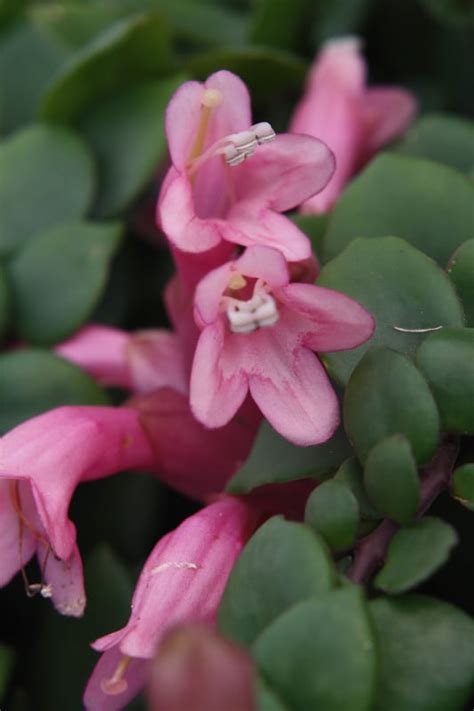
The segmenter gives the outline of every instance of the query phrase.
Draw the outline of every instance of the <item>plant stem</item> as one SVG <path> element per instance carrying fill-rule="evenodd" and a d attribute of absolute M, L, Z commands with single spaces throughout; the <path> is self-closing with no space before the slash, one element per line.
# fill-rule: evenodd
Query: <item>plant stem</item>
<path fill-rule="evenodd" d="M 355 547 L 353 562 L 349 568 L 347 575 L 354 583 L 367 583 L 384 560 L 389 544 L 393 536 L 399 528 L 399 525 L 386 518 L 373 532 L 361 540 Z M 456 461 L 459 446 L 457 438 L 447 438 L 442 443 L 432 461 L 421 473 L 421 484 L 420 503 L 417 513 L 417 518 L 421 517 L 439 495 L 449 484 L 453 468 Z"/>

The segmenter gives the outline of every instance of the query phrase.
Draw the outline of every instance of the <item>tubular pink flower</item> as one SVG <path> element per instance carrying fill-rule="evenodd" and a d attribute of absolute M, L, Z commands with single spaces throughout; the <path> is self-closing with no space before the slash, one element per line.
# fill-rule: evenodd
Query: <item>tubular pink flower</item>
<path fill-rule="evenodd" d="M 195 320 L 202 330 L 196 350 L 192 369 L 190 398 L 192 411 L 198 420 L 210 428 L 223 427 L 234 416 L 249 392 L 263 414 L 280 434 L 300 446 L 325 442 L 334 432 L 339 420 L 337 399 L 322 364 L 312 351 L 323 352 L 349 349 L 360 345 L 373 334 L 374 320 L 358 303 L 341 293 L 309 284 L 289 283 L 288 268 L 282 253 L 268 247 L 256 246 L 248 248 L 240 258 L 209 273 L 197 286 L 195 300 Z"/>
<path fill-rule="evenodd" d="M 28 594 L 40 593 L 45 597 L 51 597 L 55 606 L 63 615 L 81 616 L 85 605 L 81 560 L 76 543 L 76 530 L 68 515 L 69 505 L 77 483 L 105 477 L 127 468 L 147 468 L 153 464 L 154 454 L 140 425 L 137 411 L 124 408 L 92 407 L 61 407 L 34 418 L 20 425 L 0 439 L 0 538 L 1 554 L 0 585 L 6 585 L 17 572 L 22 571 Z M 30 586 L 23 568 L 36 552 L 42 574 L 42 582 Z"/>
<path fill-rule="evenodd" d="M 384 145 L 406 130 L 415 115 L 417 107 L 416 100 L 411 93 L 403 89 L 378 87 L 367 88 L 366 83 L 367 66 L 360 52 L 360 41 L 352 36 L 327 42 L 313 64 L 308 80 L 305 95 L 295 111 L 290 127 L 292 133 L 304 133 L 319 138 L 327 144 L 336 156 L 336 169 L 333 177 L 325 189 L 304 202 L 302 210 L 307 213 L 319 213 L 328 211 L 339 196 L 350 177 Z"/>
<path fill-rule="evenodd" d="M 92 646 L 103 654 L 91 676 L 85 692 L 84 703 L 87 711 L 111 711 L 122 708 L 139 691 L 145 677 L 146 661 L 153 657 L 158 643 L 167 630 L 179 623 L 191 621 L 213 624 L 227 580 L 236 559 L 257 525 L 256 515 L 252 509 L 237 499 L 226 496 L 187 519 L 174 531 L 163 537 L 154 548 L 142 571 L 133 596 L 132 611 L 128 624 L 122 629 L 99 639 Z"/>
<path fill-rule="evenodd" d="M 187 82 L 176 92 L 167 109 L 165 125 L 172 165 L 162 187 L 157 214 L 161 227 L 176 251 L 202 259 L 202 253 L 218 249 L 222 242 L 246 246 L 260 244 L 278 248 L 290 262 L 307 259 L 311 253 L 310 243 L 304 234 L 282 213 L 295 207 L 325 187 L 334 171 L 334 159 L 329 149 L 320 141 L 308 136 L 280 135 L 271 141 L 274 135 L 268 124 L 251 125 L 250 101 L 246 86 L 238 77 L 227 71 L 219 71 L 209 77 L 205 83 Z M 215 261 L 199 271 L 201 275 L 219 263 Z M 231 256 L 228 251 L 219 255 L 220 263 Z M 258 138 L 262 125 L 266 139 Z"/>

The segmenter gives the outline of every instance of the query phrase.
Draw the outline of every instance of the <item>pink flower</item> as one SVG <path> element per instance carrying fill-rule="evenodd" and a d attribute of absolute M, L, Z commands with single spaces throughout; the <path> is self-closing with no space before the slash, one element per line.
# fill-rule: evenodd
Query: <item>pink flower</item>
<path fill-rule="evenodd" d="M 46 597 L 51 597 L 55 606 L 63 615 L 81 616 L 85 605 L 81 560 L 76 543 L 76 530 L 68 515 L 70 501 L 78 483 L 107 476 L 123 469 L 149 467 L 153 462 L 153 452 L 140 426 L 137 411 L 123 408 L 91 407 L 61 407 L 34 418 L 20 425 L 0 439 L 0 544 L 1 548 L 0 585 L 6 585 L 17 572 L 22 571 L 28 595 L 39 593 Z M 31 585 L 27 579 L 24 567 L 36 552 L 42 575 L 42 582 Z"/>
<path fill-rule="evenodd" d="M 210 428 L 222 427 L 232 418 L 247 396 L 248 391 L 264 415 L 278 432 L 297 445 L 308 445 L 324 442 L 332 435 L 338 424 L 338 402 L 323 366 L 312 351 L 335 351 L 353 348 L 366 341 L 373 334 L 374 320 L 358 303 L 341 293 L 309 284 L 289 283 L 288 268 L 282 253 L 268 247 L 256 246 L 248 248 L 240 258 L 209 273 L 198 285 L 195 298 L 195 318 L 202 331 L 196 350 L 191 377 L 191 407 L 197 419 Z"/>
<path fill-rule="evenodd" d="M 87 711 L 110 711 L 123 708 L 143 686 L 146 673 L 146 661 L 153 657 L 158 643 L 167 630 L 178 623 L 192 621 L 213 624 L 228 577 L 235 561 L 257 524 L 255 513 L 242 502 L 229 496 L 214 503 L 187 519 L 174 531 L 163 537 L 154 548 L 143 569 L 137 584 L 132 603 L 132 612 L 128 624 L 122 629 L 99 639 L 92 646 L 103 653 L 89 681 L 84 699 Z"/>
<path fill-rule="evenodd" d="M 177 253 L 177 261 L 186 253 L 207 261 L 200 265 L 200 275 L 229 258 L 232 247 L 222 250 L 222 242 L 246 246 L 256 244 L 277 247 L 290 262 L 306 259 L 311 255 L 310 243 L 304 234 L 282 213 L 296 206 L 325 187 L 334 170 L 334 158 L 324 143 L 308 136 L 280 135 L 273 140 L 274 134 L 268 123 L 251 126 L 250 100 L 246 86 L 238 77 L 227 71 L 218 71 L 203 84 L 194 81 L 185 83 L 176 93 L 168 106 L 165 125 L 172 165 L 163 185 L 158 206 L 158 221 Z M 221 249 L 214 258 L 202 254 Z"/>
<path fill-rule="evenodd" d="M 302 133 L 321 138 L 336 155 L 336 172 L 326 188 L 304 202 L 303 211 L 309 213 L 319 213 L 328 211 L 339 196 L 350 177 L 384 145 L 406 130 L 416 113 L 416 100 L 410 92 L 398 88 L 366 87 L 367 66 L 360 53 L 360 43 L 357 38 L 348 37 L 327 42 L 316 59 L 309 76 L 305 95 L 295 111 L 290 129 L 294 133 Z"/>

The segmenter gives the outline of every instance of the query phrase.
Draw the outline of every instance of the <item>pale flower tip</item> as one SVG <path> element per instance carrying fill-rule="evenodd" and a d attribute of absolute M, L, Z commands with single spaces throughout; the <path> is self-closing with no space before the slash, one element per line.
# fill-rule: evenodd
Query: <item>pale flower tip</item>
<path fill-rule="evenodd" d="M 223 94 L 217 89 L 206 89 L 202 97 L 201 101 L 202 105 L 208 108 L 215 108 L 221 104 L 223 99 Z"/>
<path fill-rule="evenodd" d="M 115 680 L 112 678 L 106 678 L 101 681 L 101 689 L 104 694 L 112 696 L 119 695 L 125 692 L 128 687 L 128 682 L 124 679 Z"/>

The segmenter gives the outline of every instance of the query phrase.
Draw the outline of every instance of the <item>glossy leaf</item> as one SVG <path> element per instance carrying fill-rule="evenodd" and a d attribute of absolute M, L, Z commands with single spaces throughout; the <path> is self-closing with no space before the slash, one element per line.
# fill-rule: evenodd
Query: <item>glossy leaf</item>
<path fill-rule="evenodd" d="M 449 431 L 474 434 L 474 329 L 444 329 L 430 335 L 421 346 L 417 355 L 417 363 L 430 385 L 439 409 L 444 429 Z"/>
<path fill-rule="evenodd" d="M 368 498 L 363 479 L 363 470 L 358 460 L 354 457 L 345 460 L 334 476 L 334 481 L 339 481 L 350 488 L 357 501 L 360 513 L 363 518 L 377 520 L 381 518 L 381 516 L 372 505 Z"/>
<path fill-rule="evenodd" d="M 9 270 L 14 298 L 18 330 L 22 337 L 31 343 L 43 345 L 59 342 L 69 336 L 86 321 L 100 298 L 105 287 L 110 261 L 118 246 L 121 234 L 121 227 L 118 223 L 102 224 L 77 222 L 64 224 L 35 237 L 12 262 Z"/>
<path fill-rule="evenodd" d="M 367 457 L 364 470 L 364 480 L 368 496 L 375 507 L 382 515 L 402 524 L 408 523 L 413 519 L 419 504 L 420 487 L 417 470 L 409 442 L 402 435 L 396 434 L 380 441 L 371 449 Z"/>
<path fill-rule="evenodd" d="M 78 368 L 46 351 L 31 349 L 24 349 L 0 355 L 0 433 L 6 432 L 21 422 L 45 411 L 61 405 L 104 405 L 109 403 L 104 392 L 91 378 Z"/>
<path fill-rule="evenodd" d="M 452 479 L 452 495 L 467 508 L 474 511 L 474 463 L 468 463 L 459 467 L 454 471 Z"/>
<path fill-rule="evenodd" d="M 451 550 L 458 540 L 455 530 L 443 520 L 427 516 L 413 524 L 402 529 L 395 534 L 389 546 L 384 566 L 375 579 L 374 583 L 376 587 L 390 594 L 403 593 L 416 586 L 428 578 L 441 566 L 447 561 Z"/>
<path fill-rule="evenodd" d="M 424 463 L 430 460 L 436 449 L 439 437 L 439 417 L 435 402 L 428 386 L 422 375 L 410 360 L 401 354 L 389 349 L 379 348 L 367 353 L 354 371 L 346 389 L 344 401 L 344 421 L 346 430 L 361 459 L 365 461 L 371 448 L 386 437 L 398 433 L 405 435 L 411 446 L 415 458 L 418 463 Z"/>
<path fill-rule="evenodd" d="M 0 210 L 2 217 L 0 236 L 0 254 L 8 254 L 23 245 L 35 235 L 61 222 L 82 217 L 91 203 L 94 181 L 92 157 L 85 143 L 75 134 L 63 128 L 37 124 L 16 134 L 0 145 Z"/>
<path fill-rule="evenodd" d="M 331 258 L 338 254 L 356 237 L 375 238 L 385 235 L 397 235 L 439 262 L 443 268 L 451 255 L 457 247 L 472 236 L 471 227 L 474 221 L 474 184 L 451 167 L 412 157 L 393 154 L 386 154 L 378 157 L 354 180 L 338 202 L 329 225 L 325 240 L 325 258 Z"/>
<path fill-rule="evenodd" d="M 299 523 L 289 522 L 280 517 L 273 517 L 256 532 L 237 561 L 225 590 L 219 613 L 219 626 L 222 632 L 242 644 L 250 645 L 270 623 L 288 608 L 300 601 L 312 596 L 320 596 L 331 589 L 335 581 L 335 571 L 324 543 L 311 529 Z"/>
<path fill-rule="evenodd" d="M 325 355 L 325 359 L 333 375 L 342 382 L 346 383 L 353 369 L 370 346 L 384 345 L 412 357 L 426 334 L 400 331 L 396 329 L 421 329 L 442 326 L 463 326 L 463 311 L 449 278 L 430 259 L 404 241 L 394 237 L 375 239 L 356 239 L 340 255 L 324 266 L 318 281 L 320 285 L 344 292 L 361 303 L 376 319 L 376 330 L 372 338 L 365 344 L 353 350 Z"/>
<path fill-rule="evenodd" d="M 324 538 L 332 550 L 339 551 L 349 548 L 353 543 L 357 535 L 359 520 L 359 509 L 357 500 L 349 487 L 340 481 L 332 479 L 319 485 L 311 494 L 307 502 L 305 512 L 305 522 Z"/>
<path fill-rule="evenodd" d="M 166 152 L 166 142 L 163 126 L 164 112 L 170 97 L 182 82 L 183 78 L 179 77 L 174 79 L 151 82 L 131 88 L 95 106 L 89 110 L 80 125 L 80 129 L 93 149 L 98 161 L 99 177 L 99 192 L 93 213 L 101 217 L 114 216 L 127 207 L 152 178 Z"/>
<path fill-rule="evenodd" d="M 10 308 L 10 292 L 5 269 L 0 264 L 0 339 L 6 330 L 9 322 Z"/>
<path fill-rule="evenodd" d="M 474 239 L 471 239 L 461 245 L 451 258 L 448 267 L 447 271 L 451 280 L 454 284 L 459 297 L 463 306 L 466 318 L 466 325 L 474 328 Z"/>
<path fill-rule="evenodd" d="M 397 148 L 397 152 L 443 163 L 468 174 L 474 170 L 474 123 L 455 115 L 443 114 L 429 114 L 422 117 L 410 128 Z"/>
<path fill-rule="evenodd" d="M 375 707 L 387 711 L 399 711 L 404 708 L 413 711 L 460 711 L 469 699 L 474 678 L 474 622 L 465 613 L 451 605 L 423 596 L 408 596 L 400 599 L 380 598 L 369 604 L 376 632 L 379 670 Z"/>
<path fill-rule="evenodd" d="M 339 466 L 344 459 L 351 453 L 351 448 L 343 432 L 339 429 L 329 441 L 321 445 L 306 447 L 299 447 L 290 443 L 273 430 L 266 420 L 261 426 L 252 450 L 245 463 L 233 477 L 227 487 L 228 491 L 235 494 L 248 492 L 262 485 L 273 483 L 280 483 L 309 477 L 318 480 L 324 479 Z"/>
<path fill-rule="evenodd" d="M 154 12 L 120 20 L 75 54 L 50 86 L 42 101 L 40 109 L 42 117 L 51 120 L 69 122 L 77 119 L 80 114 L 99 97 L 103 98 L 113 92 L 149 78 L 158 78 L 167 74 L 171 67 L 168 35 L 162 17 Z"/>
<path fill-rule="evenodd" d="M 273 622 L 256 641 L 253 650 L 257 666 L 272 689 L 293 711 L 306 711 L 310 709 L 365 711 L 372 709 L 375 677 L 375 646 L 361 590 L 351 586 L 327 594 L 318 599 L 307 600 L 292 607 Z"/>

